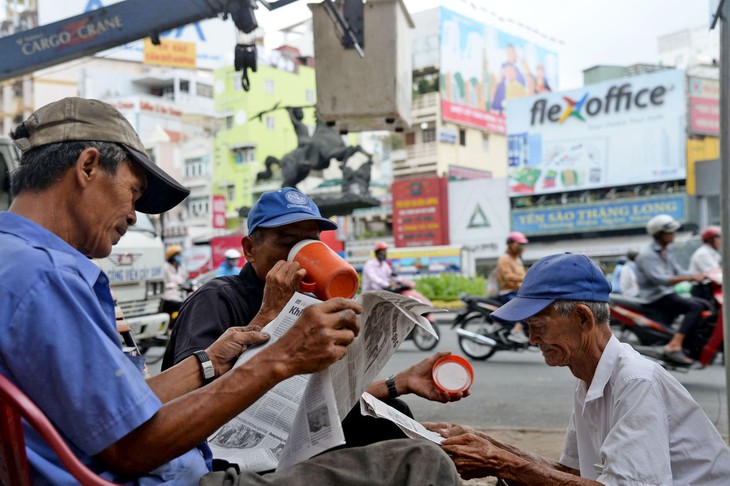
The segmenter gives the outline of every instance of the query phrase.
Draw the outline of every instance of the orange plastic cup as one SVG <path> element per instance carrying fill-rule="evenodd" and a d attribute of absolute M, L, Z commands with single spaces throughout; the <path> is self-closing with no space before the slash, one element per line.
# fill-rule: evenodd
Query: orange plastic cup
<path fill-rule="evenodd" d="M 337 297 L 352 298 L 356 293 L 359 287 L 359 278 L 355 269 L 346 261 L 324 243 L 318 240 L 302 240 L 291 249 L 288 256 L 288 260 L 298 262 L 307 272 L 301 283 L 300 289 L 304 292 L 311 293 L 321 300 L 325 300 Z"/>
<path fill-rule="evenodd" d="M 460 356 L 452 355 L 441 357 L 436 361 L 432 368 L 432 379 L 434 384 L 438 389 L 451 395 L 455 395 L 461 392 L 466 392 L 470 387 L 474 378 L 474 372 L 469 362 Z"/>

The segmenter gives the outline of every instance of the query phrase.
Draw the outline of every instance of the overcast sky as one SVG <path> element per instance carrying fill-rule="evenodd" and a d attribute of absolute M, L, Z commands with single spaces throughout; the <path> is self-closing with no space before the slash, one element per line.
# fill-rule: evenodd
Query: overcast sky
<path fill-rule="evenodd" d="M 582 86 L 582 70 L 598 64 L 628 65 L 638 63 L 654 63 L 657 59 L 657 37 L 683 29 L 709 25 L 709 0 L 423 0 L 403 0 L 410 11 L 415 12 L 435 7 L 442 4 L 462 13 L 474 12 L 486 21 L 502 22 L 505 28 L 512 25 L 515 34 L 520 34 L 521 23 L 542 34 L 546 47 L 551 47 L 559 52 L 560 89 L 570 89 Z M 261 6 L 257 15 L 261 26 L 268 31 L 286 26 L 308 15 L 307 2 L 303 0 L 269 13 Z M 561 42 L 552 42 L 550 38 Z"/>

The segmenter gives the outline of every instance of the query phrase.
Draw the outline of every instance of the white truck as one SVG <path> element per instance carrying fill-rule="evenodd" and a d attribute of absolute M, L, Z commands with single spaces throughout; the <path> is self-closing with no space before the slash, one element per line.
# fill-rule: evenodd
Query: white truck
<path fill-rule="evenodd" d="M 108 257 L 97 260 L 100 266 L 108 276 L 112 290 L 132 330 L 132 334 L 141 351 L 145 352 L 151 345 L 165 345 L 169 314 L 160 312 L 162 295 L 164 288 L 163 273 L 164 259 L 164 244 L 147 214 L 137 213 L 137 221 L 112 249 L 112 253 Z M 18 153 L 10 139 L 0 136 L 0 211 L 7 210 L 11 202 L 10 179 L 12 172 L 18 165 Z"/>

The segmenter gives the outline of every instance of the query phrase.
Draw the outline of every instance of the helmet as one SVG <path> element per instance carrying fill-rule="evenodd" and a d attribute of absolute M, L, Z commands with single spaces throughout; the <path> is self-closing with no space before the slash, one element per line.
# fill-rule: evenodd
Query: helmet
<path fill-rule="evenodd" d="M 529 241 L 522 232 L 514 231 L 508 234 L 507 240 L 507 244 L 509 244 L 515 242 L 521 244 L 527 244 Z"/>
<path fill-rule="evenodd" d="M 659 214 L 650 219 L 646 226 L 647 232 L 651 237 L 661 232 L 670 233 L 674 233 L 681 227 L 681 223 L 675 220 L 672 216 L 665 214 Z"/>
<path fill-rule="evenodd" d="M 382 241 L 375 242 L 374 251 L 388 250 L 388 246 L 386 242 Z"/>
<path fill-rule="evenodd" d="M 171 245 L 171 246 L 167 248 L 165 252 L 165 256 L 166 260 L 170 260 L 171 258 L 177 254 L 182 252 L 183 248 L 179 245 Z"/>
<path fill-rule="evenodd" d="M 721 228 L 717 226 L 708 226 L 701 231 L 701 239 L 705 242 L 717 236 L 721 236 Z"/>
<path fill-rule="evenodd" d="M 229 249 L 225 251 L 224 256 L 227 259 L 240 259 L 241 255 L 242 254 L 238 251 L 234 249 Z"/>

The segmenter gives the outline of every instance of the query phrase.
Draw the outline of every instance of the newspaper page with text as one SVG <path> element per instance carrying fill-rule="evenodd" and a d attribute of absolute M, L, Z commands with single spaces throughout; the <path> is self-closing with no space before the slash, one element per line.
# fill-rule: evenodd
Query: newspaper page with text
<path fill-rule="evenodd" d="M 440 311 L 404 296 L 388 292 L 373 292 L 361 295 L 358 301 L 363 305 L 360 334 L 348 348 L 347 355 L 328 369 L 309 375 L 295 376 L 278 384 L 252 405 L 209 437 L 209 443 L 214 457 L 238 464 L 243 470 L 264 471 L 275 469 L 282 470 L 345 442 L 340 421 L 358 402 L 364 389 L 377 375 L 414 326 L 419 325 L 434 335 L 433 327 L 421 314 Z M 267 346 L 272 344 L 291 327 L 306 306 L 320 302 L 316 298 L 296 292 L 276 319 L 263 329 L 272 336 L 268 343 L 245 351 L 239 359 L 237 366 L 250 359 Z"/>

